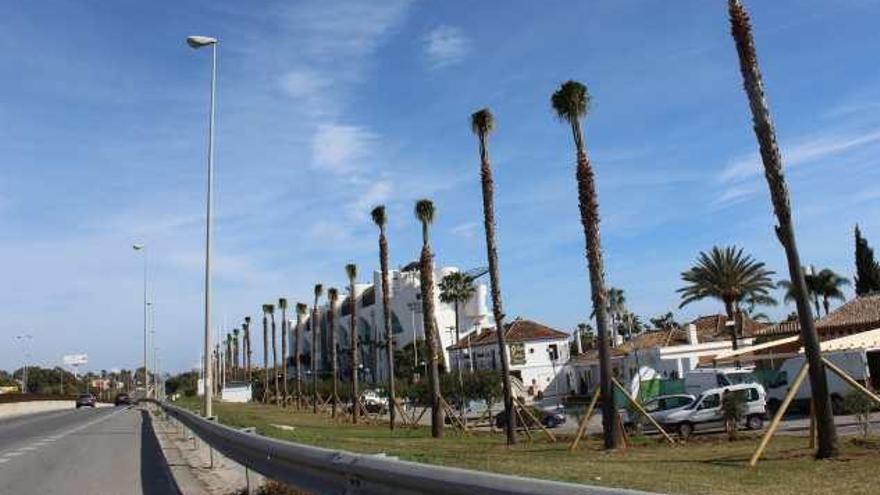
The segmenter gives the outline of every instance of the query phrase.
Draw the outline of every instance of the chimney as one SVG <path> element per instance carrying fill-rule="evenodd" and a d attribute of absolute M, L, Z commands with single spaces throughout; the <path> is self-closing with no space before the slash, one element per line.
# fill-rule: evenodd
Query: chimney
<path fill-rule="evenodd" d="M 691 323 L 686 326 L 687 336 L 687 341 L 689 345 L 695 345 L 699 343 L 698 341 L 697 330 L 695 324 Z"/>

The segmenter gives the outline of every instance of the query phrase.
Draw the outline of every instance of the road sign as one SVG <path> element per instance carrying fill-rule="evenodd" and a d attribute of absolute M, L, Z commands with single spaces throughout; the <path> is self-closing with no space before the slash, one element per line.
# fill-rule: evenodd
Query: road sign
<path fill-rule="evenodd" d="M 84 365 L 88 363 L 88 356 L 85 354 L 75 354 L 73 355 L 67 355 L 63 356 L 62 360 L 65 365 L 71 366 L 75 366 Z"/>

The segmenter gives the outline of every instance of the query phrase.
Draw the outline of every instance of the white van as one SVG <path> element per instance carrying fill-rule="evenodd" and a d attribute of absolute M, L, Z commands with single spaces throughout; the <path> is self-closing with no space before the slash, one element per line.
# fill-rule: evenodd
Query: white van
<path fill-rule="evenodd" d="M 724 426 L 724 419 L 721 407 L 722 396 L 727 393 L 741 393 L 745 395 L 746 403 L 746 411 L 744 415 L 744 424 L 748 429 L 757 430 L 762 428 L 766 413 L 766 393 L 762 385 L 755 383 L 748 383 L 710 389 L 705 391 L 689 406 L 683 409 L 674 411 L 668 414 L 664 420 L 664 427 L 670 430 L 678 432 L 681 437 L 686 438 L 696 431 L 719 428 Z"/>
<path fill-rule="evenodd" d="M 721 368 L 698 368 L 688 371 L 685 375 L 685 393 L 693 395 L 698 395 L 704 391 L 709 389 L 747 383 L 757 383 L 752 373 L 755 367 L 723 367 Z"/>
<path fill-rule="evenodd" d="M 871 383 L 871 376 L 869 366 L 869 354 L 873 355 L 876 351 L 871 352 L 863 348 L 843 351 L 829 352 L 822 352 L 823 356 L 837 366 L 845 371 L 856 380 L 864 384 Z M 801 354 L 785 360 L 778 370 L 778 374 L 773 382 L 768 384 L 768 407 L 771 412 L 775 412 L 788 390 L 790 385 L 805 362 L 805 355 Z M 832 372 L 826 371 L 829 393 L 835 413 L 842 413 L 844 397 L 853 391 L 851 386 L 845 382 Z M 809 400 L 811 396 L 811 386 L 807 377 L 794 398 L 793 407 L 804 411 L 809 410 Z"/>

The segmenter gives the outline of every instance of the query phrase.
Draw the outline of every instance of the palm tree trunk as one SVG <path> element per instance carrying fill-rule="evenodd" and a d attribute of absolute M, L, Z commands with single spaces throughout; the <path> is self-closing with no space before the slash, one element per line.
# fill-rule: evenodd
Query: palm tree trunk
<path fill-rule="evenodd" d="M 298 312 L 297 315 L 297 321 L 295 337 L 295 352 L 296 382 L 296 401 L 298 410 L 302 408 L 302 365 L 301 361 L 302 349 L 301 343 L 302 325 L 302 314 Z"/>
<path fill-rule="evenodd" d="M 830 301 L 828 297 L 829 296 L 823 296 L 823 304 L 825 312 L 825 316 L 829 315 L 830 309 Z"/>
<path fill-rule="evenodd" d="M 389 421 L 389 427 L 392 432 L 395 428 L 396 414 L 395 402 L 396 404 L 396 397 L 394 371 L 394 351 L 391 318 L 391 313 L 389 292 L 390 288 L 389 279 L 389 262 L 388 247 L 384 224 L 380 229 L 379 245 L 380 251 L 380 262 L 382 291 L 383 321 L 385 335 L 386 355 L 386 367 L 388 379 Z"/>
<path fill-rule="evenodd" d="M 283 399 L 282 403 L 285 408 L 287 406 L 289 397 L 288 380 L 288 328 L 287 313 L 286 307 L 282 309 L 282 323 L 281 327 L 282 333 L 281 341 L 282 353 L 282 371 L 283 393 Z"/>
<path fill-rule="evenodd" d="M 268 350 L 269 346 L 268 335 L 268 320 L 266 315 L 264 314 L 262 322 L 263 322 L 263 330 L 264 344 L 263 348 L 264 366 L 264 373 L 263 390 L 262 403 L 268 403 L 269 376 L 268 359 Z"/>
<path fill-rule="evenodd" d="M 335 305 L 331 304 L 327 317 L 328 319 L 328 329 L 330 342 L 332 387 L 331 417 L 336 418 L 338 405 L 338 372 L 337 359 L 336 338 L 335 315 Z"/>
<path fill-rule="evenodd" d="M 593 171 L 586 153 L 579 120 L 572 119 L 571 124 L 577 151 L 577 162 L 576 175 L 580 214 L 586 242 L 586 256 L 588 263 L 592 302 L 596 316 L 598 353 L 599 355 L 601 407 L 604 438 L 604 447 L 609 450 L 618 448 L 621 435 L 620 424 L 616 419 L 617 412 L 614 403 L 614 389 L 612 385 L 612 368 L 610 355 L 607 306 L 607 296 L 604 279 L 604 266 L 600 240 L 598 204 Z"/>
<path fill-rule="evenodd" d="M 350 340 L 350 344 L 349 349 L 350 353 L 351 385 L 352 417 L 353 424 L 357 424 L 359 415 L 358 365 L 358 336 L 356 322 L 356 308 L 355 287 L 354 280 L 350 280 L 350 287 L 349 301 L 350 305 L 350 324 L 349 328 Z"/>
<path fill-rule="evenodd" d="M 768 106 L 765 100 L 762 78 L 759 69 L 748 15 L 738 0 L 729 0 L 729 13 L 740 64 L 740 68 L 754 123 L 754 131 L 758 141 L 775 214 L 777 218 L 776 234 L 786 253 L 793 293 L 797 306 L 802 340 L 809 367 L 809 378 L 814 402 L 818 439 L 817 458 L 828 458 L 838 456 L 837 437 L 827 384 L 826 370 L 822 362 L 820 344 L 809 306 L 807 289 L 796 243 L 787 188 L 782 168 L 782 163 Z"/>
<path fill-rule="evenodd" d="M 504 318 L 502 297 L 500 287 L 500 273 L 498 263 L 495 229 L 494 202 L 494 184 L 487 146 L 487 135 L 482 131 L 479 135 L 481 162 L 481 184 L 483 201 L 484 225 L 490 281 L 490 286 L 498 346 L 501 362 L 502 388 L 506 422 L 505 429 L 507 445 L 512 445 L 516 443 L 516 419 L 513 409 L 513 397 L 511 385 L 507 348 L 504 332 Z M 456 315 L 456 328 L 458 328 L 458 315 Z"/>
<path fill-rule="evenodd" d="M 725 306 L 725 310 L 727 317 L 727 321 L 735 321 L 735 311 L 734 301 L 726 299 L 724 301 Z M 736 329 L 736 325 L 730 327 L 730 335 L 732 350 L 738 350 L 738 338 Z"/>
<path fill-rule="evenodd" d="M 274 391 L 276 404 L 280 406 L 281 395 L 280 393 L 278 371 L 278 357 L 277 348 L 276 323 L 274 313 L 271 313 L 271 327 L 272 347 L 273 363 Z"/>
<path fill-rule="evenodd" d="M 245 358 L 246 377 L 249 385 L 252 385 L 251 362 L 252 355 L 251 346 L 251 342 L 249 325 L 245 325 L 244 332 L 245 353 L 244 360 Z"/>
<path fill-rule="evenodd" d="M 423 317 L 423 324 L 429 356 L 429 384 L 431 392 L 432 412 L 431 421 L 432 437 L 439 438 L 443 436 L 443 429 L 444 415 L 441 406 L 441 394 L 439 372 L 439 347 L 434 315 L 434 305 L 432 256 L 429 245 L 425 243 L 422 249 L 420 260 L 420 275 Z"/>
<path fill-rule="evenodd" d="M 310 324 L 312 332 L 311 347 L 311 363 L 310 361 L 312 376 L 312 389 L 313 413 L 318 413 L 318 387 L 317 364 L 318 335 L 320 330 L 318 320 L 317 299 L 316 297 Z"/>

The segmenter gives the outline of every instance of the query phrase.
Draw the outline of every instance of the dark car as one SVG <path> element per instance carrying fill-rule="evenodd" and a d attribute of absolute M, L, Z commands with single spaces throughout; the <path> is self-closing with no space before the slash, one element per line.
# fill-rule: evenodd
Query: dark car
<path fill-rule="evenodd" d="M 561 411 L 555 411 L 543 410 L 535 408 L 528 408 L 534 417 L 538 418 L 542 425 L 548 428 L 554 428 L 565 423 L 566 421 L 566 415 Z M 506 424 L 506 415 L 505 411 L 500 411 L 495 417 L 495 424 L 497 428 L 503 428 Z M 528 415 L 523 415 L 529 427 L 537 427 Z"/>
<path fill-rule="evenodd" d="M 131 405 L 131 399 L 129 395 L 124 393 L 119 393 L 116 397 L 114 401 L 115 406 Z"/>
<path fill-rule="evenodd" d="M 96 398 L 91 394 L 82 394 L 77 397 L 76 402 L 76 408 L 78 409 L 82 407 L 90 407 L 94 408 L 96 405 Z"/>

